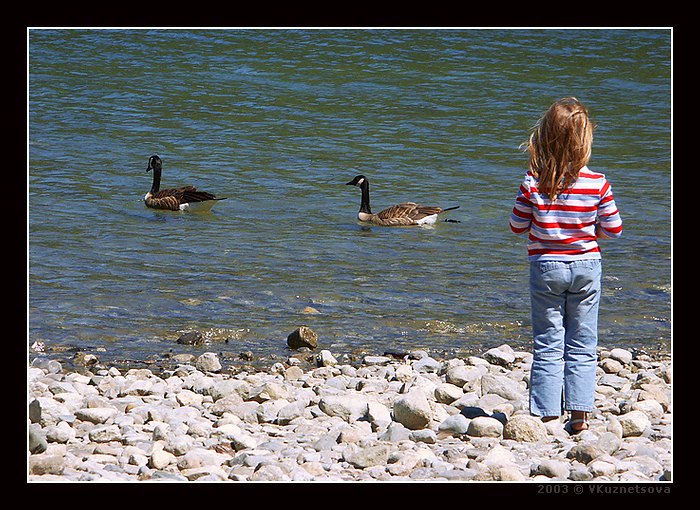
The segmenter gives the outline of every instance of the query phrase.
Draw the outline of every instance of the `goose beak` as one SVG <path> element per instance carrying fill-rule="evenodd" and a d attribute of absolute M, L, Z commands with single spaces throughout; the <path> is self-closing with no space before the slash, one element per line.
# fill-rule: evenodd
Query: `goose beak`
<path fill-rule="evenodd" d="M 354 181 L 349 181 L 351 182 L 347 182 L 346 185 L 353 185 L 355 184 Z"/>

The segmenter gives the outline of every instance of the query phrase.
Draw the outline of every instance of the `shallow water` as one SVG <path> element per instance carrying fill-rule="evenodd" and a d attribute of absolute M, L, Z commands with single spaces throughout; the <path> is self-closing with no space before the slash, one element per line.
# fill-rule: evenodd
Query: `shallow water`
<path fill-rule="evenodd" d="M 187 330 L 201 330 L 220 352 L 234 354 L 248 349 L 260 356 L 285 354 L 287 334 L 305 323 L 317 332 L 322 346 L 336 352 L 423 349 L 474 349 L 506 343 L 527 345 L 530 327 L 525 238 L 510 233 L 507 220 L 527 161 L 519 146 L 540 114 L 557 98 L 573 94 L 586 104 L 598 125 L 590 167 L 609 176 L 626 229 L 621 240 L 603 241 L 604 287 L 600 316 L 601 345 L 652 348 L 671 344 L 671 38 L 669 30 L 270 30 L 29 30 L 29 342 L 101 350 L 103 357 L 142 359 L 173 351 L 211 350 L 176 345 L 177 336 Z M 374 211 L 406 199 L 439 206 L 461 205 L 448 216 L 461 223 L 440 223 L 432 228 L 367 228 L 356 223 L 360 190 L 344 184 L 361 172 L 370 178 Z M 163 158 L 163 188 L 190 184 L 227 198 L 205 215 L 146 210 L 142 200 L 152 181 L 145 168 L 152 153 Z M 320 313 L 302 313 L 310 305 Z"/>

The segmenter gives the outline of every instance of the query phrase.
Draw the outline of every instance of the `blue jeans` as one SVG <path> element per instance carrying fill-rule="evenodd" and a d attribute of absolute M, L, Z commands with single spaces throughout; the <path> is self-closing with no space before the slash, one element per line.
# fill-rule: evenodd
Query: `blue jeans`
<path fill-rule="evenodd" d="M 530 263 L 530 286 L 533 338 L 533 360 L 530 378 L 530 413 L 539 416 L 561 416 L 562 409 L 592 412 L 594 407 L 597 359 L 597 333 L 598 313 L 601 290 L 602 262 L 599 258 L 567 262 L 559 261 L 536 261 Z"/>

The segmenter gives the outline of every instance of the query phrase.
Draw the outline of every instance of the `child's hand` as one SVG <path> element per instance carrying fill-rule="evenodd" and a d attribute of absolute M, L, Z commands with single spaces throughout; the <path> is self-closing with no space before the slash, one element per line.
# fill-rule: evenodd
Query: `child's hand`
<path fill-rule="evenodd" d="M 597 237 L 599 238 L 608 239 L 613 239 L 605 233 L 601 225 L 599 219 L 596 223 L 595 232 Z"/>

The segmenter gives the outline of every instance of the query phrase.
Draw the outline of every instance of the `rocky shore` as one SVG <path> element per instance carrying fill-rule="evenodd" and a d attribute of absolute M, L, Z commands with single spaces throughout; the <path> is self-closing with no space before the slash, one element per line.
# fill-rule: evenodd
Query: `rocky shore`
<path fill-rule="evenodd" d="M 181 357 L 173 368 L 159 372 L 146 368 L 119 369 L 94 363 L 83 370 L 64 371 L 60 363 L 37 356 L 28 367 L 28 481 L 374 481 L 401 481 L 660 482 L 672 480 L 671 360 L 668 356 L 651 356 L 622 349 L 600 349 L 595 411 L 591 417 L 589 430 L 573 434 L 563 418 L 545 423 L 528 413 L 527 389 L 531 354 L 503 345 L 476 356 L 438 360 L 421 350 L 402 357 L 365 355 L 358 364 L 325 350 L 306 355 L 314 360 L 308 365 L 296 354 L 263 370 L 225 371 L 216 353 Z"/>

